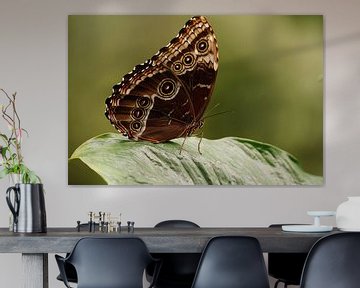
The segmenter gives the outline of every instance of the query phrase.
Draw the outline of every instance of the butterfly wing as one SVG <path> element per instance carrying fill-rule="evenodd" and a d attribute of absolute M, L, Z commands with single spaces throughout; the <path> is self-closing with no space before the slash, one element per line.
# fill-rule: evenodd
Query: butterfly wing
<path fill-rule="evenodd" d="M 106 116 L 118 131 L 132 139 L 140 139 L 155 142 L 163 142 L 172 139 L 189 135 L 200 125 L 201 119 L 208 104 L 214 87 L 218 65 L 218 49 L 214 32 L 204 16 L 198 16 L 190 19 L 171 42 L 143 64 L 137 65 L 131 72 L 124 76 L 121 83 L 117 84 L 113 87 L 113 94 L 106 101 Z"/>
<path fill-rule="evenodd" d="M 189 101 L 184 103 L 182 98 L 176 96 L 185 94 L 184 88 L 178 80 L 174 78 L 171 72 L 164 68 L 160 70 L 148 65 L 146 71 L 150 72 L 153 76 L 138 80 L 140 82 L 130 89 L 129 94 L 125 94 L 118 92 L 114 92 L 111 97 L 107 99 L 107 116 L 113 125 L 122 133 L 126 135 L 131 139 L 140 139 L 150 141 L 155 143 L 162 142 L 179 137 L 183 132 L 191 121 L 190 113 L 182 114 L 181 105 L 184 110 L 190 110 L 191 106 Z M 140 73 L 133 77 L 138 78 L 144 77 Z M 118 89 L 115 84 L 114 91 Z"/>

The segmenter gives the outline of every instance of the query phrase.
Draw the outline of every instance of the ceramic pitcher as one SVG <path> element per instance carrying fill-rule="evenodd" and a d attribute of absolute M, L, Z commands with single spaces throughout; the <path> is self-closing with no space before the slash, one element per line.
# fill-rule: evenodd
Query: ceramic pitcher
<path fill-rule="evenodd" d="M 9 187 L 6 192 L 6 200 L 11 212 L 12 212 L 14 218 L 13 223 L 13 231 L 15 232 L 32 233 L 47 232 L 45 203 L 43 185 L 41 184 L 15 184 L 15 186 Z"/>

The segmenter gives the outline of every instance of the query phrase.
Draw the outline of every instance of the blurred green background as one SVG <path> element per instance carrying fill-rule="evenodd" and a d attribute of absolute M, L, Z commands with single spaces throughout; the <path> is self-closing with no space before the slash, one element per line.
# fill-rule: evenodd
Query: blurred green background
<path fill-rule="evenodd" d="M 222 15 L 224 16 L 207 16 L 215 32 L 219 47 L 219 69 L 214 93 L 207 111 L 218 104 L 220 105 L 208 114 L 225 111 L 229 112 L 206 119 L 203 132 L 205 137 L 211 139 L 233 136 L 251 139 L 272 144 L 293 154 L 308 173 L 323 176 L 323 17 L 317 15 L 275 16 Z M 183 16 L 82 16 L 73 15 L 68 17 L 68 151 L 69 157 L 77 147 L 90 138 L 106 132 L 116 132 L 104 115 L 106 98 L 112 93 L 112 86 L 137 65 L 152 57 L 158 50 L 169 42 L 192 15 Z M 100 177 L 79 161 L 69 161 L 68 184 L 104 184 Z"/>

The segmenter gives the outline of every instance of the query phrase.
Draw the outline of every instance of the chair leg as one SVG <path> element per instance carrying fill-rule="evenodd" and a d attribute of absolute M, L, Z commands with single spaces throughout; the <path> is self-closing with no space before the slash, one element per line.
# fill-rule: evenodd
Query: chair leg
<path fill-rule="evenodd" d="M 284 283 L 284 286 L 282 287 L 287 288 L 288 287 L 287 283 L 280 280 L 277 280 L 274 285 L 274 288 L 277 288 L 279 284 L 280 283 Z"/>

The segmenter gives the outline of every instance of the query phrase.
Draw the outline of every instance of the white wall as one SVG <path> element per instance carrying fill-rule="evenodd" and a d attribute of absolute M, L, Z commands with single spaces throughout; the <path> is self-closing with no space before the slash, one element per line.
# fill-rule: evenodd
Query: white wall
<path fill-rule="evenodd" d="M 41 176 L 47 192 L 46 197 L 48 226 L 73 226 L 78 219 L 85 220 L 88 210 L 104 210 L 123 213 L 125 220 L 134 220 L 137 226 L 151 226 L 165 218 L 185 218 L 193 220 L 203 226 L 265 226 L 277 222 L 308 222 L 312 220 L 305 214 L 307 210 L 333 210 L 349 195 L 359 195 L 360 132 L 358 126 L 360 122 L 360 56 L 360 22 L 359 18 L 360 4 L 359 0 L 296 0 L 208 1 L 171 1 L 75 0 L 0 0 L 0 86 L 10 92 L 17 91 L 19 108 L 24 126 L 30 133 L 30 138 L 26 139 L 24 151 L 27 163 Z M 67 182 L 67 14 L 146 14 L 215 14 L 219 13 L 258 14 L 325 14 L 326 49 L 325 58 L 325 119 L 324 124 L 325 144 L 325 185 L 321 187 L 114 187 L 68 187 Z M 3 287 L 20 287 L 20 255 L 0 254 L 0 277 Z M 0 187 L 4 193 L 0 205 L 0 227 L 8 224 L 8 209 L 5 203 L 5 190 L 8 185 L 7 180 L 1 180 Z M 50 254 L 50 287 L 62 287 L 54 278 L 57 273 L 54 258 Z M 335 224 L 334 219 L 326 222 Z"/>

